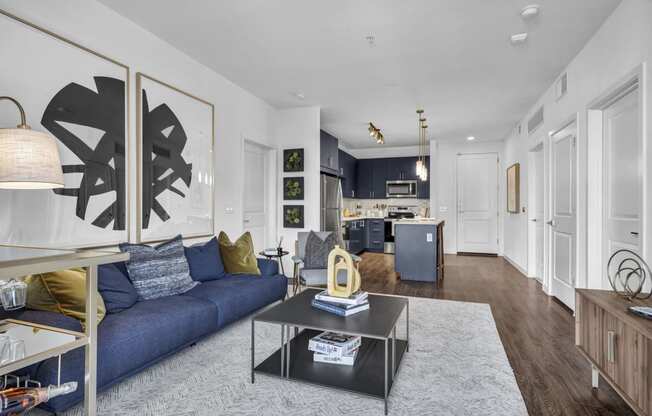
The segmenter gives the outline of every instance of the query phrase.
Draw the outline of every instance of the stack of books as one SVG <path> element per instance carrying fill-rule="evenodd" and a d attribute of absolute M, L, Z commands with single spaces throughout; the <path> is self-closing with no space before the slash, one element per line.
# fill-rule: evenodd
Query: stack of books
<path fill-rule="evenodd" d="M 308 349 L 313 352 L 313 361 L 317 362 L 353 366 L 361 343 L 361 337 L 331 332 L 326 331 L 310 339 Z"/>
<path fill-rule="evenodd" d="M 369 309 L 368 296 L 367 292 L 358 291 L 346 298 L 331 296 L 328 294 L 327 289 L 315 295 L 312 301 L 312 306 L 318 309 L 322 310 L 341 316 L 349 316 Z"/>

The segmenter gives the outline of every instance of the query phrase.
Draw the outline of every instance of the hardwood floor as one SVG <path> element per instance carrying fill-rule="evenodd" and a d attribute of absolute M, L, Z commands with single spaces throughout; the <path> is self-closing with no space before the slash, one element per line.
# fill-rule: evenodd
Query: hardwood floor
<path fill-rule="evenodd" d="M 600 388 L 592 391 L 590 365 L 579 353 L 574 344 L 574 318 L 570 310 L 542 292 L 540 283 L 525 277 L 501 257 L 473 257 L 446 255 L 445 279 L 439 288 L 430 283 L 399 281 L 394 272 L 394 256 L 365 252 L 360 267 L 363 289 L 372 292 L 473 302 L 490 303 L 500 336 L 530 415 L 614 415 L 627 416 L 635 414 L 604 380 L 600 380 Z"/>

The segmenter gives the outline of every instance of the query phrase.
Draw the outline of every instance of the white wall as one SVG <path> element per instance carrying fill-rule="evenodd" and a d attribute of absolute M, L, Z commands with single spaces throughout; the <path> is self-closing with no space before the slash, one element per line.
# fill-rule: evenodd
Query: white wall
<path fill-rule="evenodd" d="M 300 107 L 298 108 L 282 109 L 277 111 L 273 124 L 273 138 L 278 150 L 278 166 L 279 178 L 278 183 L 279 207 L 277 216 L 279 233 L 283 238 L 283 247 L 293 255 L 295 252 L 294 245 L 299 231 L 319 230 L 320 224 L 320 107 Z M 283 176 L 304 176 L 304 201 L 283 201 Z M 290 148 L 304 148 L 304 173 L 282 173 L 283 167 L 283 149 Z M 304 229 L 283 228 L 283 218 L 282 207 L 284 203 L 290 204 L 304 205 Z M 286 257 L 284 265 L 287 275 L 291 275 L 292 265 L 290 258 Z"/>
<path fill-rule="evenodd" d="M 473 153 L 497 153 L 500 159 L 499 168 L 501 172 L 504 166 L 502 154 L 504 146 L 503 141 L 471 142 L 466 141 L 462 142 L 440 142 L 435 146 L 431 146 L 431 215 L 446 221 L 444 228 L 444 249 L 446 253 L 457 253 L 457 185 L 456 162 L 458 154 Z M 502 254 L 503 234 L 502 222 L 504 209 L 504 182 L 499 175 L 498 181 L 499 185 L 498 207 L 499 213 L 498 233 L 499 243 L 499 254 Z"/>
<path fill-rule="evenodd" d="M 504 154 L 512 162 L 517 161 L 521 163 L 522 171 L 521 184 L 527 186 L 527 152 L 539 140 L 549 132 L 558 129 L 572 117 L 578 116 L 577 160 L 578 190 L 578 258 L 577 283 L 579 287 L 601 287 L 600 264 L 594 272 L 589 273 L 587 266 L 587 247 L 591 240 L 587 235 L 587 201 L 591 200 L 588 195 L 587 152 L 596 143 L 589 143 L 587 135 L 587 109 L 591 102 L 615 86 L 644 63 L 647 63 L 641 90 L 644 97 L 644 106 L 652 101 L 652 89 L 650 85 L 652 48 L 652 2 L 648 0 L 624 0 L 567 67 L 568 81 L 568 93 L 560 100 L 556 101 L 553 84 L 531 108 L 523 119 L 523 124 L 538 107 L 545 105 L 545 123 L 532 135 L 511 133 L 505 142 Z M 525 251 L 527 244 L 527 223 L 521 218 L 505 221 L 505 239 L 510 240 L 509 249 L 506 243 L 505 253 L 527 266 Z M 648 183 L 644 198 L 648 214 L 652 205 L 652 182 L 651 178 L 652 144 L 652 131 L 648 128 L 643 130 L 648 168 L 645 174 Z M 647 259 L 652 259 L 652 223 L 649 219 L 644 222 L 644 254 Z M 648 109 L 644 108 L 644 126 L 650 126 L 652 115 Z M 521 195 L 527 195 L 522 188 Z"/>
<path fill-rule="evenodd" d="M 0 8 L 130 66 L 130 141 L 129 145 L 131 172 L 135 172 L 136 136 L 135 78 L 137 72 L 145 73 L 213 103 L 215 107 L 215 231 L 224 230 L 233 237 L 237 237 L 242 230 L 242 194 L 241 183 L 237 178 L 243 177 L 242 154 L 242 137 L 275 147 L 271 132 L 271 127 L 276 116 L 276 110 L 262 100 L 241 88 L 100 3 L 89 0 L 68 0 L 64 1 L 30 0 L 17 1 L 0 0 Z M 136 187 L 134 181 L 135 176 L 131 175 L 129 194 L 130 198 L 130 210 L 132 214 L 130 238 L 135 241 L 135 219 Z M 317 136 L 319 121 L 317 117 Z M 39 122 L 31 122 L 36 126 Z"/>

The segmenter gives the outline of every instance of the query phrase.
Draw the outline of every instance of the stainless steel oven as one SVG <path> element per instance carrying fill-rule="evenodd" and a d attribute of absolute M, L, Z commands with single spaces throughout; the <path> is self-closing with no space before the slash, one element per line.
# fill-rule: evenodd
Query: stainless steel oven
<path fill-rule="evenodd" d="M 392 181 L 386 181 L 386 198 L 417 198 L 417 180 L 394 180 Z"/>

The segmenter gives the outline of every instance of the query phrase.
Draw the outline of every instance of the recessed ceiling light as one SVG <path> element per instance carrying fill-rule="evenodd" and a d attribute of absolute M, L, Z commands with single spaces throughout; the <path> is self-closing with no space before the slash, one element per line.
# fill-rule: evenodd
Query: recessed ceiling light
<path fill-rule="evenodd" d="M 524 33 L 513 34 L 510 38 L 512 44 L 519 44 L 523 43 L 527 40 L 528 36 L 528 34 L 524 32 Z"/>
<path fill-rule="evenodd" d="M 535 4 L 533 4 L 524 7 L 521 12 L 521 15 L 523 19 L 529 19 L 537 16 L 539 12 L 540 8 L 540 6 Z"/>
<path fill-rule="evenodd" d="M 472 141 L 476 139 L 475 138 L 474 136 L 468 136 L 467 139 L 468 141 Z"/>
<path fill-rule="evenodd" d="M 304 93 L 300 91 L 295 91 L 297 92 L 291 92 L 290 94 L 297 98 L 301 100 L 303 100 L 305 99 L 305 95 Z"/>

